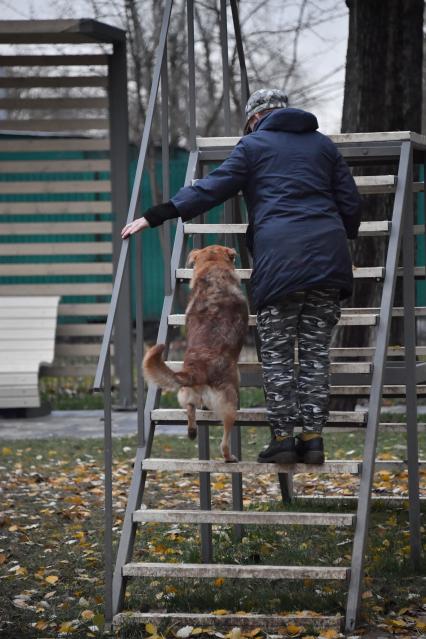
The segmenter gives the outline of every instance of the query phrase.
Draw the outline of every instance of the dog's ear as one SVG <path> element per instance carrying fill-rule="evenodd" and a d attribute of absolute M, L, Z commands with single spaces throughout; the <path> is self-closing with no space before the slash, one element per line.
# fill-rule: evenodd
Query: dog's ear
<path fill-rule="evenodd" d="M 187 260 L 187 266 L 189 267 L 193 266 L 196 261 L 197 258 L 200 251 L 199 249 L 193 249 L 189 254 Z"/>
<path fill-rule="evenodd" d="M 235 263 L 236 256 L 237 254 L 235 249 L 231 248 L 226 248 L 226 252 L 231 262 Z"/>

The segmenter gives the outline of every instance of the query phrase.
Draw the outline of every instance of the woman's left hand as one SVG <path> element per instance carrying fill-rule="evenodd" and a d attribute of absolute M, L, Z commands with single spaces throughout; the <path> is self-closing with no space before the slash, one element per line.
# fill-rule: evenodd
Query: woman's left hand
<path fill-rule="evenodd" d="M 122 229 L 121 234 L 122 239 L 127 239 L 131 235 L 139 231 L 142 231 L 147 228 L 151 228 L 148 222 L 144 217 L 142 217 L 128 224 Z"/>

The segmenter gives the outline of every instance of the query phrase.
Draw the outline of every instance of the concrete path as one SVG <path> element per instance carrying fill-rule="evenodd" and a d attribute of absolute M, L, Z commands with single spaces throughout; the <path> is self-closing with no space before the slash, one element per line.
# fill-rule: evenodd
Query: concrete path
<path fill-rule="evenodd" d="M 104 433 L 103 410 L 91 410 L 89 411 L 54 411 L 50 414 L 42 417 L 30 418 L 5 418 L 0 416 L 0 441 L 28 439 L 41 439 L 58 437 L 63 438 L 102 438 Z M 112 432 L 114 437 L 133 435 L 137 433 L 137 419 L 136 412 L 121 412 L 115 411 L 112 416 Z M 156 433 L 161 434 L 186 435 L 186 426 L 157 426 Z"/>

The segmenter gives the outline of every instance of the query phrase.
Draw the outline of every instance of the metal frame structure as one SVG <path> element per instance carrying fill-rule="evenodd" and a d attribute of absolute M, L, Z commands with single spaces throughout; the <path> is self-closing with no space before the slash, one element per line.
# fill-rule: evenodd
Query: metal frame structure
<path fill-rule="evenodd" d="M 27 109 L 30 113 L 48 109 L 48 116 L 53 109 L 60 116 L 52 121 L 52 117 L 0 120 L 0 131 L 39 131 L 54 132 L 54 139 L 8 140 L 0 142 L 0 151 L 12 152 L 81 151 L 110 151 L 109 160 L 69 160 L 61 162 L 37 160 L 33 154 L 30 170 L 34 173 L 77 172 L 94 170 L 110 172 L 110 181 L 92 180 L 94 197 L 99 200 L 100 184 L 104 192 L 111 192 L 111 201 L 47 202 L 27 203 L 7 203 L 1 205 L 6 214 L 47 213 L 85 214 L 112 213 L 114 222 L 76 223 L 60 224 L 55 232 L 55 221 L 46 229 L 34 230 L 34 234 L 76 234 L 97 233 L 112 233 L 112 264 L 83 262 L 74 271 L 85 275 L 117 273 L 121 241 L 120 231 L 127 215 L 129 196 L 128 190 L 129 156 L 126 40 L 126 33 L 121 29 L 93 20 L 0 20 L 0 44 L 103 45 L 90 54 L 29 54 L 0 56 L 0 65 L 8 69 L 18 68 L 18 72 L 10 71 L 0 79 L 2 89 L 44 87 L 51 91 L 53 87 L 98 87 L 106 89 L 102 97 L 51 97 L 0 98 L 0 109 Z M 124 408 L 133 404 L 132 355 L 132 327 L 130 311 L 130 275 L 128 266 L 120 276 L 120 303 L 114 330 L 115 341 L 121 345 L 114 353 L 114 368 L 119 380 L 119 405 Z M 85 355 L 85 367 L 59 366 L 49 371 L 51 375 L 87 375 L 87 355 L 99 355 L 95 344 L 87 345 L 87 336 L 99 334 L 103 327 L 92 322 L 89 329 L 87 324 L 62 327 L 64 335 L 80 336 L 86 341 L 79 345 L 79 352 Z M 97 284 L 48 284 L 43 286 L 47 294 L 72 295 L 110 295 L 111 283 Z M 108 305 L 86 303 L 76 308 L 66 302 L 59 310 L 60 315 L 73 319 L 77 316 L 101 318 Z M 63 242 L 54 255 L 97 253 L 93 258 L 111 251 L 110 243 L 105 242 L 99 251 L 94 241 L 90 248 L 72 251 L 72 242 Z M 81 185 L 81 174 L 77 180 L 62 182 L 62 191 L 57 190 L 57 182 L 44 181 L 38 192 L 45 194 L 71 193 Z M 75 109 L 107 109 L 105 118 L 76 118 L 69 114 Z M 75 343 L 57 346 L 59 355 L 76 357 Z M 52 262 L 44 273 L 56 275 L 63 273 L 73 275 L 72 264 L 67 272 Z M 43 67 L 44 75 L 33 73 L 30 78 L 22 74 L 22 67 Z M 38 284 L 15 287 L 26 295 L 37 295 Z M 89 75 L 86 69 L 92 65 L 106 69 L 106 75 Z M 72 68 L 66 76 L 58 76 L 57 67 Z M 88 137 L 92 129 L 106 132 L 95 138 Z M 30 247 L 37 249 L 37 244 L 32 244 L 21 254 L 32 255 Z M 47 256 L 54 245 L 47 244 L 44 249 Z M 0 195 L 9 183 L 1 182 Z M 31 275 L 31 265 L 28 261 L 26 275 Z M 80 69 L 76 77 L 73 67 Z M 64 108 L 67 116 L 61 117 Z"/>
<path fill-rule="evenodd" d="M 359 376 L 354 375 L 355 366 L 348 366 L 347 382 L 355 378 L 371 385 L 370 405 L 367 424 L 352 413 L 347 420 L 337 414 L 336 421 L 353 421 L 366 432 L 363 463 L 332 462 L 315 471 L 362 472 L 351 569 L 312 569 L 318 577 L 349 578 L 346 630 L 354 630 L 358 618 L 368 529 L 377 436 L 384 385 L 390 373 L 394 384 L 406 385 L 411 558 L 416 567 L 420 562 L 419 484 L 416 409 L 416 384 L 426 380 L 425 366 L 416 361 L 413 229 L 413 161 L 424 163 L 426 151 L 426 139 L 415 134 L 399 132 L 386 134 L 355 134 L 335 136 L 341 152 L 351 164 L 393 162 L 398 164 L 397 180 L 365 179 L 367 192 L 396 192 L 391 222 L 365 223 L 360 235 L 388 235 L 389 241 L 385 268 L 360 277 L 379 277 L 383 284 L 382 302 L 377 315 L 359 315 L 356 321 L 377 326 L 377 341 L 372 364 Z M 199 423 L 199 461 L 155 460 L 150 458 L 156 423 L 164 418 L 164 412 L 159 408 L 160 389 L 150 385 L 145 399 L 142 373 L 138 375 L 138 445 L 125 516 L 113 574 L 112 570 L 113 554 L 111 528 L 112 487 L 111 474 L 107 467 L 105 475 L 106 509 L 105 529 L 106 593 L 106 618 L 109 623 L 122 608 L 127 579 L 134 576 L 171 574 L 165 566 L 131 563 L 138 521 L 143 521 L 140 509 L 148 471 L 167 467 L 174 470 L 181 468 L 200 474 L 200 510 L 194 516 L 201 528 L 201 556 L 204 566 L 183 565 L 180 574 L 200 577 L 211 575 L 232 567 L 213 564 L 211 525 L 219 520 L 217 513 L 211 513 L 210 472 L 232 472 L 233 504 L 232 519 L 223 512 L 220 520 L 235 523 L 237 537 L 244 535 L 243 525 L 241 471 L 265 472 L 249 462 L 226 465 L 209 460 L 209 417 Z M 238 138 L 196 139 L 196 123 L 193 0 L 188 0 L 189 136 L 191 150 L 185 180 L 186 186 L 202 175 L 204 162 L 225 160 Z M 185 323 L 181 316 L 173 315 L 179 283 L 191 275 L 183 267 L 186 240 L 190 233 L 202 234 L 209 225 L 183 223 L 179 219 L 170 264 L 170 286 L 164 301 L 157 342 L 166 344 L 166 357 L 170 340 L 170 326 Z M 142 174 L 159 85 L 163 101 L 167 95 L 167 34 L 173 2 L 166 1 L 147 115 L 127 222 L 132 222 L 136 211 Z M 106 329 L 94 385 L 97 390 L 103 389 L 105 400 L 106 465 L 111 463 L 110 345 L 122 279 L 126 266 L 129 242 L 125 241 L 122 246 Z M 403 367 L 398 371 L 389 371 L 386 365 L 389 347 L 389 332 L 401 246 L 403 251 L 405 355 Z M 238 566 L 238 576 L 259 574 L 271 578 L 297 578 L 299 567 L 246 567 Z M 225 223 L 217 225 L 224 234 L 240 236 L 246 231 L 238 212 L 238 202 L 225 207 Z M 231 5 L 242 76 L 243 104 L 249 94 L 236 0 L 231 0 Z M 283 499 L 291 498 L 291 477 L 294 472 L 306 471 L 306 467 L 281 467 L 267 464 L 269 471 L 280 476 Z M 221 42 L 223 57 L 224 88 L 228 87 L 226 2 L 221 0 Z M 143 353 L 143 331 L 142 302 L 138 297 L 137 356 L 139 366 Z M 229 137 L 230 130 L 229 95 L 224 100 L 224 132 Z M 233 451 L 241 456 L 240 427 L 235 427 L 232 441 Z M 162 104 L 164 137 L 168 140 L 167 109 Z M 254 422 L 241 410 L 239 425 Z M 167 144 L 163 144 L 163 164 L 167 158 Z M 242 274 L 246 277 L 249 264 L 243 263 Z M 175 411 L 174 422 L 185 419 Z M 168 186 L 163 194 L 168 197 Z"/>

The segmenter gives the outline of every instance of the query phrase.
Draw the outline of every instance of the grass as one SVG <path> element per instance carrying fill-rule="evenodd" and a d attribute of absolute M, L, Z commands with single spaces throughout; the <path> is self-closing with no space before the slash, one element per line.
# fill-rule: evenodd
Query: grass
<path fill-rule="evenodd" d="M 34 440 L 14 442 L 0 448 L 0 471 L 3 493 L 3 512 L 0 519 L 0 635 L 3 639 L 63 637 L 101 637 L 103 632 L 102 487 L 102 442 L 98 440 Z M 156 580 L 134 580 L 127 592 L 126 608 L 138 610 L 161 609 L 196 612 L 215 610 L 277 612 L 306 609 L 332 613 L 343 612 L 345 599 L 341 584 L 305 581 L 288 583 L 223 580 Z M 385 505 L 374 503 L 363 605 L 364 620 L 373 625 L 390 623 L 396 619 L 416 635 L 415 615 L 422 605 L 425 567 L 415 576 L 409 562 L 408 515 L 405 505 Z M 309 529 L 299 526 L 283 528 L 249 526 L 242 543 L 235 542 L 233 527 L 214 528 L 215 560 L 220 562 L 349 565 L 352 530 L 333 528 Z M 198 527 L 145 524 L 138 529 L 134 559 L 157 561 L 199 561 Z M 145 499 L 147 506 L 159 508 L 196 506 L 198 498 L 197 477 L 186 475 L 157 473 L 148 477 Z M 134 438 L 114 439 L 114 535 L 117 540 L 124 512 L 135 444 Z M 244 479 L 245 508 L 281 509 L 277 484 L 268 475 Z M 341 478 L 299 475 L 295 484 L 307 492 L 317 490 L 341 495 L 354 489 L 354 480 L 349 475 Z M 326 437 L 328 457 L 357 458 L 362 452 L 362 433 L 336 433 Z M 191 457 L 196 455 L 196 445 L 185 438 L 158 436 L 154 440 L 153 457 Z M 404 437 L 402 433 L 389 433 L 379 438 L 378 455 L 386 458 L 403 456 Z M 244 459 L 253 459 L 268 436 L 267 429 L 246 428 L 243 440 Z M 355 504 L 342 501 L 324 504 L 319 500 L 308 502 L 298 499 L 288 509 L 354 512 Z M 227 475 L 213 475 L 212 494 L 214 507 L 229 508 L 231 491 Z M 406 474 L 395 475 L 387 471 L 376 476 L 376 491 L 406 491 Z M 146 635 L 142 628 L 126 627 L 121 636 L 129 639 Z M 217 457 L 220 428 L 213 428 L 211 438 L 212 455 Z M 421 455 L 426 456 L 426 435 L 420 437 Z"/>

